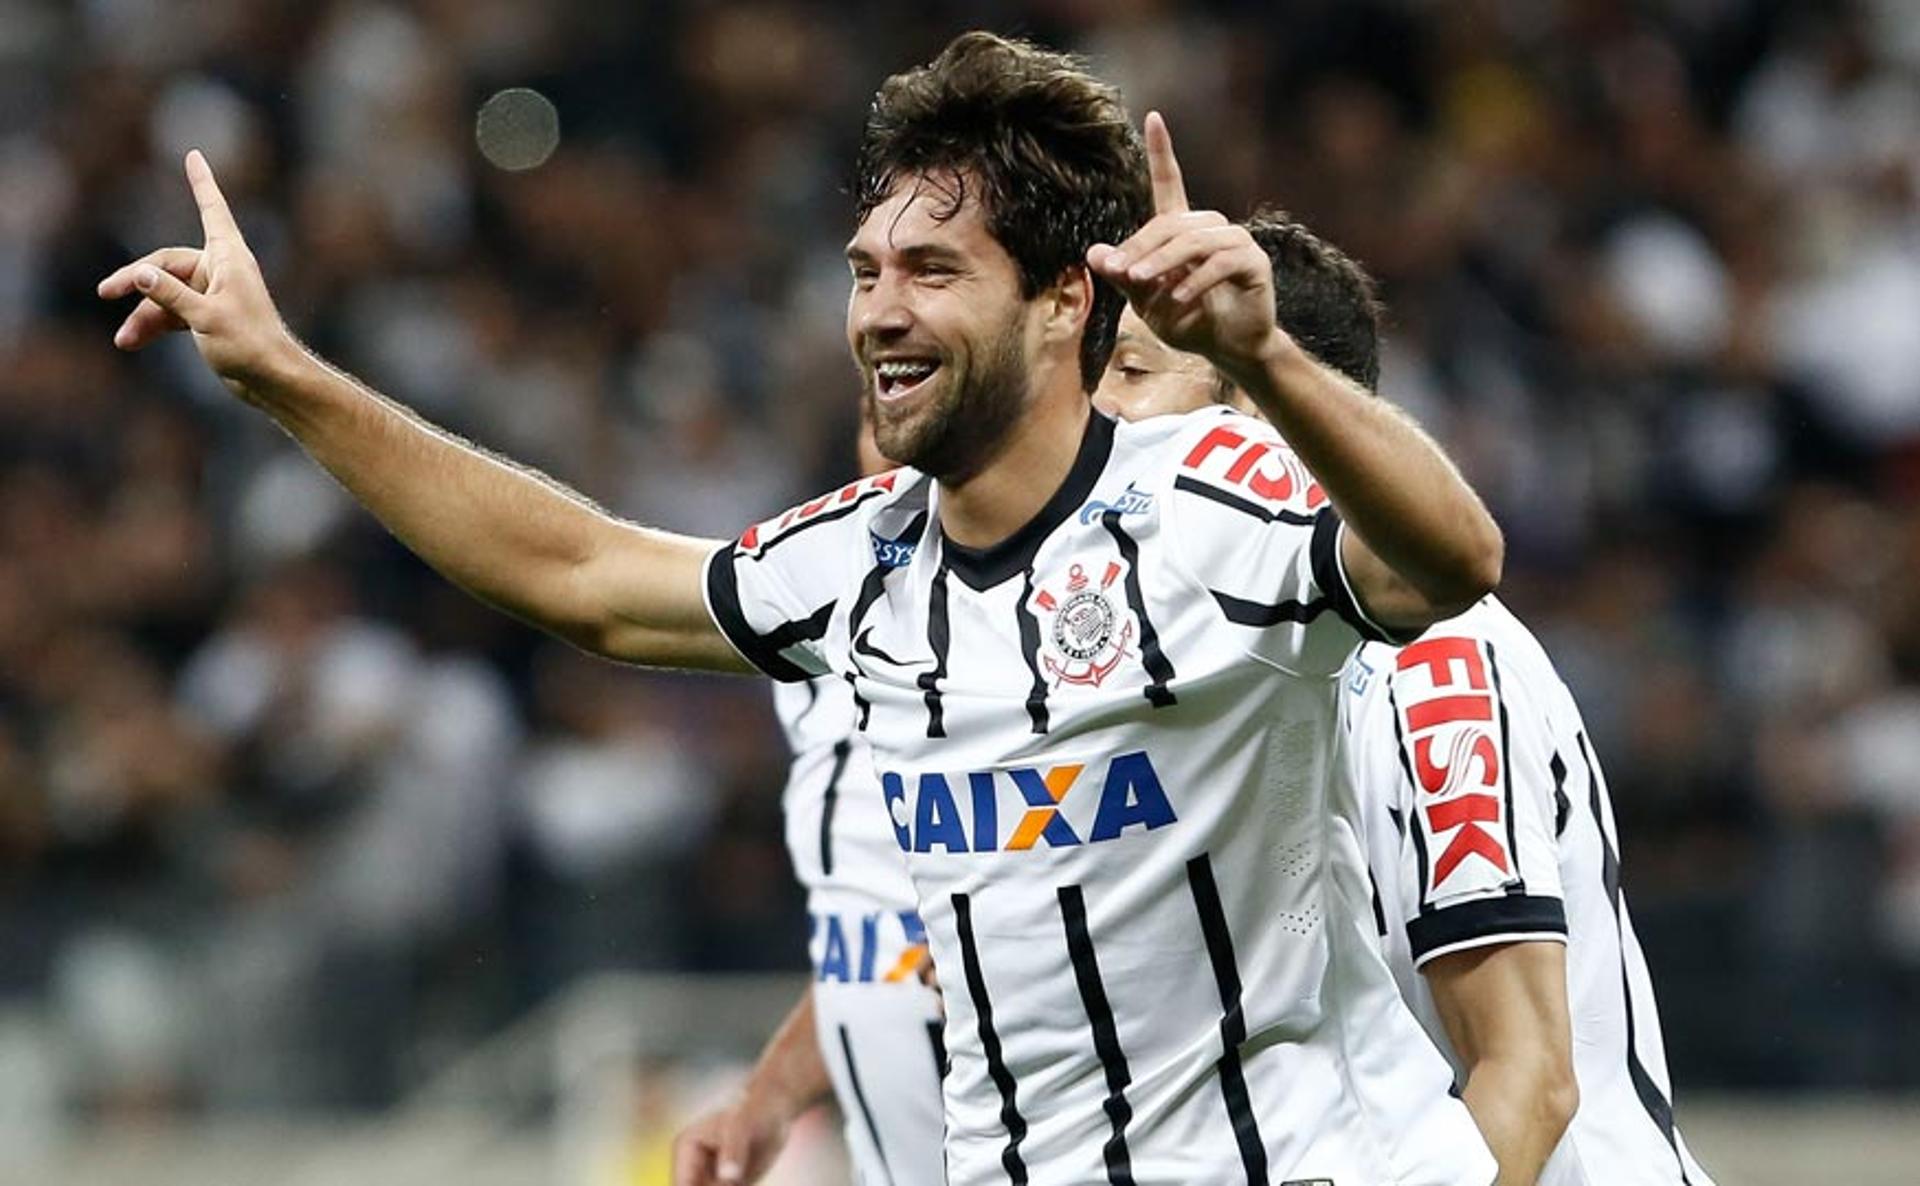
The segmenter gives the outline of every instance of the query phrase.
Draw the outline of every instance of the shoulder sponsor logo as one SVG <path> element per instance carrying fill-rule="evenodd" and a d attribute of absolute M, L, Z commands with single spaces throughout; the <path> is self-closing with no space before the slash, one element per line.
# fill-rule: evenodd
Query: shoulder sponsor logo
<path fill-rule="evenodd" d="M 1135 829 L 1146 833 L 1177 822 L 1176 812 L 1146 751 L 1136 751 L 1114 757 L 1102 767 L 1070 762 L 1048 767 L 1014 767 L 972 772 L 882 773 L 883 794 L 901 851 L 926 854 L 937 849 L 951 854 L 1030 851 L 1038 847 L 1063 848 L 1115 840 Z M 1013 811 L 1001 812 L 1002 797 L 1010 799 Z"/>
<path fill-rule="evenodd" d="M 1112 511 L 1123 517 L 1147 513 L 1153 508 L 1154 498 L 1152 492 L 1139 490 L 1134 482 L 1130 482 L 1125 490 L 1111 502 L 1092 500 L 1083 507 L 1079 515 L 1079 521 L 1084 525 L 1091 525 L 1107 512 Z"/>
<path fill-rule="evenodd" d="M 1395 682 L 1408 757 L 1421 793 L 1418 810 L 1430 835 L 1445 842 L 1430 871 L 1427 892 L 1437 891 L 1461 865 L 1476 857 L 1503 875 L 1512 876 L 1512 864 L 1500 832 L 1504 802 L 1499 792 L 1505 761 L 1497 735 L 1497 703 L 1479 643 L 1472 639 L 1454 636 L 1423 639 L 1400 650 L 1395 670 L 1406 678 Z"/>
<path fill-rule="evenodd" d="M 1316 510 L 1328 501 L 1324 492 L 1292 452 L 1268 432 L 1250 436 L 1229 423 L 1212 427 L 1194 446 L 1182 461 L 1182 469 L 1214 484 L 1228 487 L 1270 502 L 1302 502 L 1306 510 Z"/>

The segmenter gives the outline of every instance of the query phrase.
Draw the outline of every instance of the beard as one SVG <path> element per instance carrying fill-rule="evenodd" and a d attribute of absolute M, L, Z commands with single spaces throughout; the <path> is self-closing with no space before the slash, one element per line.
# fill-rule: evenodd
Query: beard
<path fill-rule="evenodd" d="M 997 455 L 1027 402 L 1030 382 L 1023 355 L 1023 319 L 1017 306 L 1003 326 L 964 369 L 947 361 L 931 380 L 941 386 L 916 408 L 895 409 L 879 400 L 873 368 L 861 365 L 864 398 L 878 451 L 892 463 L 913 467 L 948 485 L 959 485 L 979 473 Z"/>

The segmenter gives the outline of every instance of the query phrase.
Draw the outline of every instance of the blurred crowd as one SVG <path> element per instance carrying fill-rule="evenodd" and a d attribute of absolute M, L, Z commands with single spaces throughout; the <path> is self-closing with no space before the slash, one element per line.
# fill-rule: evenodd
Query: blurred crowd
<path fill-rule="evenodd" d="M 1579 696 L 1617 798 L 1628 892 L 1661 992 L 1671 1060 L 1682 1088 L 1920 1086 L 1920 6 L 1909 0 L 1316 0 L 1182 4 L 1152 0 L 530 4 L 514 0 L 0 0 L 0 1063 L 0 1116 L 46 1106 L 112 1116 L 288 1106 L 376 1106 L 568 982 L 597 969 L 799 967 L 805 929 L 778 836 L 783 748 L 754 682 L 663 678 L 593 663 L 454 593 L 385 537 L 276 431 L 205 376 L 185 341 L 124 358 L 93 284 L 134 253 L 199 237 L 179 157 L 205 148 L 294 330 L 329 357 L 444 424 L 649 523 L 721 537 L 849 474 L 855 383 L 842 338 L 848 165 L 872 88 L 974 24 L 1084 51 L 1139 109 L 1166 112 L 1197 199 L 1233 213 L 1279 203 L 1358 257 L 1380 279 L 1392 314 L 1382 386 L 1446 441 L 1508 531 L 1507 600 L 1537 629 Z M 475 143 L 475 112 L 505 87 L 532 87 L 559 111 L 559 148 L 534 169 L 499 169 Z"/>

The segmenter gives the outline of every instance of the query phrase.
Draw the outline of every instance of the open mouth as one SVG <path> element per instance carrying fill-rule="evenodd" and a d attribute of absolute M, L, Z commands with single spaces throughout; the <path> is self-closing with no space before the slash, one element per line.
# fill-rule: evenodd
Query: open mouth
<path fill-rule="evenodd" d="M 880 360 L 874 367 L 877 394 L 882 401 L 894 401 L 908 397 L 920 389 L 939 369 L 939 361 L 929 358 L 897 359 Z"/>

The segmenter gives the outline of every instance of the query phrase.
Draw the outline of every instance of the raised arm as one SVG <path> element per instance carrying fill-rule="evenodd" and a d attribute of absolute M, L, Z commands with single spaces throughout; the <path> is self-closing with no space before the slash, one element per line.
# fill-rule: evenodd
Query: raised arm
<path fill-rule="evenodd" d="M 1347 525 L 1340 552 L 1350 581 L 1369 616 L 1389 628 L 1410 633 L 1463 610 L 1498 585 L 1503 559 L 1502 534 L 1480 501 L 1435 443 L 1406 416 L 1315 360 L 1276 324 L 1271 261 L 1247 231 L 1215 211 L 1191 211 L 1166 125 L 1156 113 L 1148 115 L 1145 132 L 1156 210 L 1154 218 L 1120 246 L 1097 245 L 1089 251 L 1089 265 L 1125 292 L 1138 313 L 1168 345 L 1205 356 L 1249 395 L 1319 481 Z"/>
<path fill-rule="evenodd" d="M 432 425 L 326 363 L 297 342 L 285 325 L 205 159 L 195 150 L 185 167 L 204 224 L 203 248 L 164 248 L 117 270 L 98 285 L 104 299 L 142 298 L 114 337 L 121 349 L 138 350 L 171 331 L 188 330 L 207 365 L 239 398 L 267 412 L 399 538 L 437 570 L 476 596 L 598 654 L 630 662 L 723 670 L 750 670 L 711 623 L 702 594 L 703 560 L 718 544 L 622 522 L 553 480 L 498 457 Z"/>
<path fill-rule="evenodd" d="M 1579 1094 L 1572 1063 L 1564 945 L 1556 942 L 1519 942 L 1455 952 L 1432 959 L 1422 969 L 1451 1043 L 1468 1070 L 1463 1098 L 1500 1166 L 1496 1186 L 1533 1186 L 1577 1110 Z"/>

